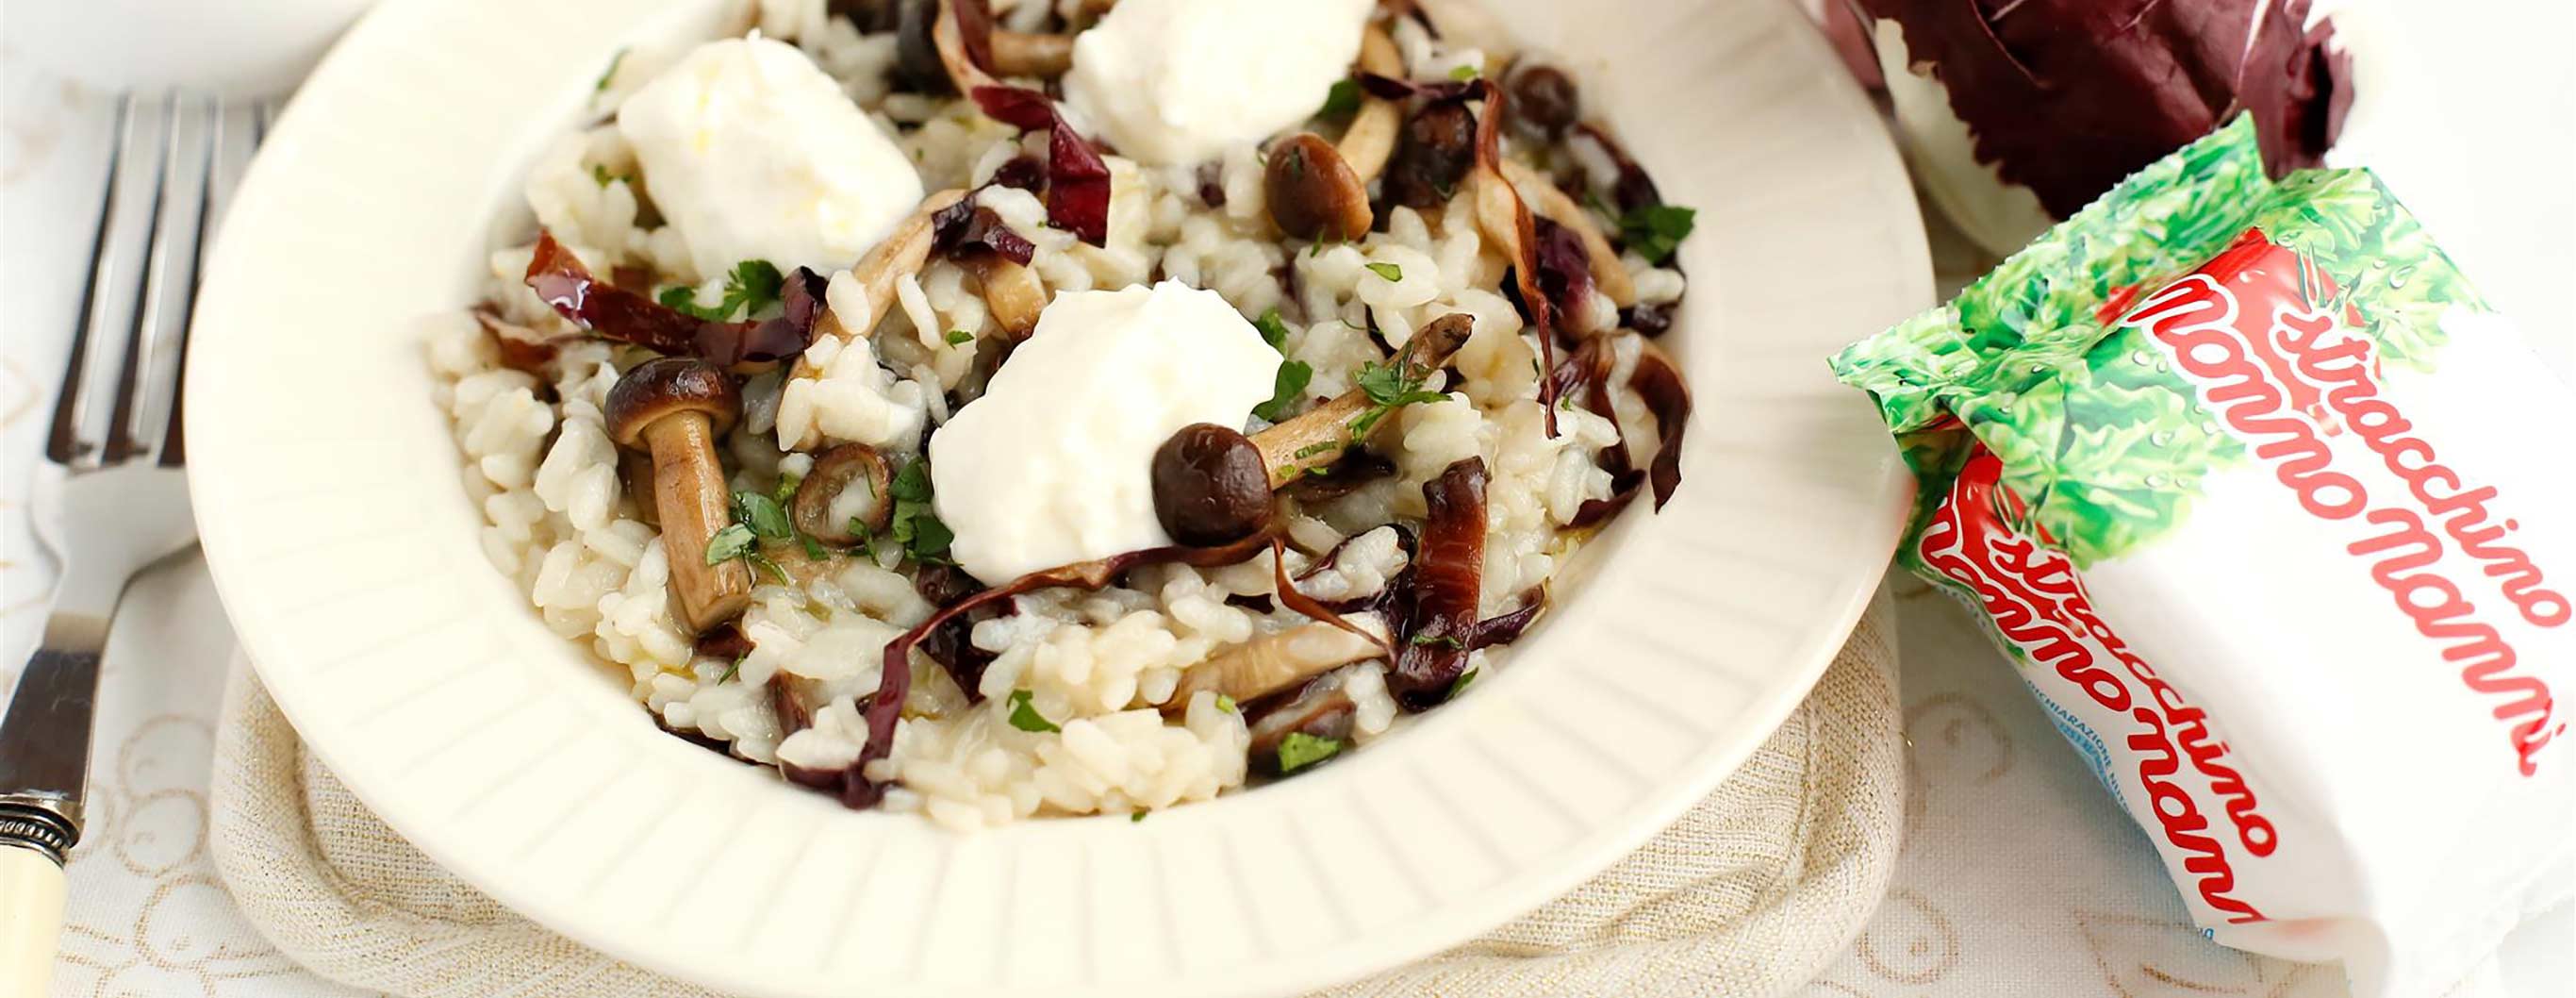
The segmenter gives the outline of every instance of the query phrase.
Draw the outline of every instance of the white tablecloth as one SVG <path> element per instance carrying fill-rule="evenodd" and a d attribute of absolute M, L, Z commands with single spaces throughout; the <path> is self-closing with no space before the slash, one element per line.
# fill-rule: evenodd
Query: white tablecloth
<path fill-rule="evenodd" d="M 1918 582 L 1899 582 L 1904 694 L 1912 778 L 1908 839 L 1892 895 L 1843 960 L 1807 989 L 1807 995 L 1876 998 L 2056 998 L 2239 995 L 2288 998 L 2342 994 L 2338 971 L 2254 958 L 2203 941 L 2191 927 L 2147 844 L 2078 765 L 1966 614 Z M 290 996 L 355 994 L 295 968 L 239 920 L 204 851 L 205 790 L 214 711 L 231 642 L 206 574 L 192 555 L 147 576 L 128 594 L 105 671 L 89 833 L 70 866 L 72 899 L 55 993 L 85 996 Z M 17 64 L 0 62 L 6 90 L 0 151 L 0 453 L 0 689 L 34 644 L 54 570 L 26 526 L 27 492 L 80 293 L 107 145 L 107 102 Z M 2457 150 L 2478 183 L 2449 193 L 2436 229 L 2497 301 L 2520 314 L 2559 376 L 2576 381 L 2576 299 L 2567 294 L 2576 251 L 2576 66 L 2555 53 L 2576 40 L 2576 21 L 2565 0 L 2464 0 L 2424 7 L 2427 44 L 2473 49 L 2501 71 L 2463 80 L 2451 95 L 2476 146 Z M 2564 910 L 2520 933 L 2507 949 L 2505 973 L 2517 998 L 2576 996 L 2576 916 Z M 2485 35 L 2509 13 L 2518 30 Z"/>

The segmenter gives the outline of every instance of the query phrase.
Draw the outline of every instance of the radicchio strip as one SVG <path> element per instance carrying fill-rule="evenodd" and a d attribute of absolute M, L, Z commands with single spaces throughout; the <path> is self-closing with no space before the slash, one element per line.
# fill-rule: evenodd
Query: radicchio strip
<path fill-rule="evenodd" d="M 972 628 L 979 617 L 1004 615 L 1012 611 L 1012 604 L 1001 604 L 999 613 L 988 615 L 973 614 L 957 617 L 925 634 L 920 643 L 921 652 L 941 666 L 972 704 L 984 700 L 979 679 L 997 655 L 972 644 Z M 947 565 L 927 564 L 920 566 L 914 578 L 914 590 L 935 608 L 943 608 L 973 597 L 982 587 L 963 571 Z"/>
<path fill-rule="evenodd" d="M 1538 241 L 1532 213 L 1500 169 L 1500 128 L 1507 111 L 1504 92 L 1482 77 L 1468 83 L 1485 102 L 1484 112 L 1477 117 L 1475 156 L 1476 216 L 1487 237 L 1506 242 L 1514 259 L 1513 284 L 1539 345 L 1541 371 L 1555 368 L 1555 312 L 1539 281 Z M 1554 379 L 1542 377 L 1538 384 L 1546 434 L 1552 438 L 1559 433 Z"/>
<path fill-rule="evenodd" d="M 1628 383 L 1656 417 L 1660 434 L 1658 450 L 1649 467 L 1649 477 L 1655 497 L 1655 507 L 1660 512 L 1680 482 L 1680 462 L 1683 440 L 1692 403 L 1688 388 L 1677 366 L 1661 350 L 1650 343 L 1641 343 L 1641 353 Z"/>
<path fill-rule="evenodd" d="M 784 276 L 781 289 L 782 315 L 771 319 L 733 322 L 705 320 L 662 305 L 647 296 L 598 279 L 580 260 L 546 231 L 541 232 L 523 281 L 540 299 L 569 321 L 606 339 L 632 344 L 667 355 L 697 357 L 722 366 L 772 362 L 799 355 L 811 343 L 824 306 L 825 279 L 803 266 Z"/>
<path fill-rule="evenodd" d="M 1628 443 L 1624 439 L 1598 451 L 1597 464 L 1612 476 L 1612 494 L 1604 499 L 1586 500 L 1566 527 L 1581 528 L 1604 522 L 1625 508 L 1643 484 L 1652 483 L 1658 511 L 1667 503 L 1680 480 L 1680 454 L 1692 402 L 1677 366 L 1658 347 L 1641 341 L 1639 357 L 1627 383 L 1656 418 L 1659 435 L 1658 450 L 1644 473 L 1636 470 Z M 1618 425 L 1607 379 L 1612 365 L 1608 339 L 1596 339 L 1588 342 L 1548 379 L 1562 390 L 1584 385 L 1586 408 Z"/>
<path fill-rule="evenodd" d="M 1275 592 L 1279 605 L 1364 639 L 1392 655 L 1393 649 L 1386 640 L 1354 624 L 1322 602 L 1302 592 L 1285 570 L 1284 544 L 1275 538 L 1270 542 L 1274 560 Z"/>
<path fill-rule="evenodd" d="M 1389 524 L 1389 528 L 1397 532 L 1397 547 L 1406 557 L 1406 565 L 1375 594 L 1324 603 L 1336 613 L 1374 612 L 1391 623 L 1398 623 L 1410 617 L 1412 582 L 1419 548 L 1415 533 L 1400 524 Z M 1345 538 L 1297 578 L 1302 581 L 1338 564 L 1338 560 L 1353 541 L 1370 531 Z"/>
<path fill-rule="evenodd" d="M 1034 572 L 997 587 L 984 590 L 941 609 L 884 647 L 879 686 L 866 703 L 867 739 L 858 757 L 840 774 L 840 797 L 845 806 L 855 809 L 873 808 L 882 798 L 883 786 L 865 778 L 865 766 L 890 754 L 895 729 L 912 682 L 910 654 L 933 630 L 971 611 L 1003 599 L 1044 589 L 1066 587 L 1097 591 L 1133 569 L 1170 562 L 1205 568 L 1234 564 L 1247 560 L 1273 542 L 1269 534 L 1261 533 L 1227 545 L 1212 548 L 1166 547 L 1148 549 Z"/>
<path fill-rule="evenodd" d="M 1418 558 L 1415 564 L 1412 608 L 1387 686 L 1405 709 L 1419 711 L 1443 702 L 1468 663 L 1468 642 L 1476 635 L 1486 534 L 1487 474 L 1482 457 L 1469 457 L 1451 465 L 1422 487 L 1428 510 Z"/>
<path fill-rule="evenodd" d="M 994 21 L 988 0 L 946 0 L 952 8 L 960 44 L 965 55 L 975 67 L 989 74 L 993 71 L 992 40 Z"/>
<path fill-rule="evenodd" d="M 1574 126 L 1578 133 L 1598 144 L 1617 169 L 1619 175 L 1611 181 L 1612 200 L 1623 214 L 1664 204 L 1659 191 L 1649 175 L 1607 131 L 1590 122 L 1579 122 Z"/>
<path fill-rule="evenodd" d="M 972 88 L 971 96 L 986 115 L 1025 131 L 1044 129 L 1050 132 L 1046 197 L 1049 223 L 1073 233 L 1084 242 L 1098 247 L 1105 244 L 1112 187 L 1109 170 L 1097 151 L 1063 116 L 1052 100 L 1039 91 L 1007 86 L 982 85 Z"/>
<path fill-rule="evenodd" d="M 1032 260 L 1035 249 L 1033 243 L 1013 230 L 991 209 L 977 206 L 971 198 L 959 200 L 936 213 L 933 218 L 933 250 L 951 259 L 962 258 L 976 253 L 989 252 L 1014 264 L 1025 266 Z"/>
<path fill-rule="evenodd" d="M 1525 591 L 1520 598 L 1521 606 L 1516 610 L 1478 621 L 1473 634 L 1466 642 L 1468 649 L 1473 650 L 1498 645 L 1506 645 L 1518 640 L 1532 623 L 1545 612 L 1548 605 L 1548 591 L 1543 584 Z"/>
<path fill-rule="evenodd" d="M 1594 290 L 1590 259 L 1581 236 L 1570 228 L 1544 216 L 1532 214 L 1535 250 L 1529 255 L 1537 276 L 1537 284 L 1556 314 L 1567 314 L 1586 307 Z"/>
<path fill-rule="evenodd" d="M 538 337 L 532 331 L 502 320 L 488 304 L 474 310 L 473 315 L 495 345 L 499 360 L 504 367 L 538 377 L 541 383 L 551 379 L 544 378 L 544 367 L 556 357 L 557 349 L 552 342 Z"/>

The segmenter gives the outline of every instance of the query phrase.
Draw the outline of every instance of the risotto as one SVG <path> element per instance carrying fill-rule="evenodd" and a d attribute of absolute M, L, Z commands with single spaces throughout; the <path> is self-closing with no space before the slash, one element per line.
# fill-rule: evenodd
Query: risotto
<path fill-rule="evenodd" d="M 1657 347 L 1686 288 L 1673 256 L 1692 222 L 1591 119 L 1569 74 L 1505 40 L 1370 0 L 767 1 L 736 12 L 734 37 L 619 56 L 598 78 L 590 120 L 542 153 L 524 184 L 535 225 L 506 227 L 485 302 L 435 323 L 428 345 L 491 562 L 523 588 L 545 625 L 631 677 L 633 695 L 665 729 L 859 806 L 911 811 L 960 830 L 1038 816 L 1145 813 L 1321 767 L 1507 666 L 1507 646 L 1544 614 L 1559 566 L 1639 492 L 1670 496 L 1689 400 L 1676 368 Z"/>

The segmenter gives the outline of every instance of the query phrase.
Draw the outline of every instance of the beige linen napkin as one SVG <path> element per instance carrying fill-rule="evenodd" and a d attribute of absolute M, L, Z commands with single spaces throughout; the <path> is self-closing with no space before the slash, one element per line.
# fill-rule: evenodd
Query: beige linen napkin
<path fill-rule="evenodd" d="M 1732 778 L 1644 847 L 1572 892 L 1464 946 L 1329 992 L 1336 996 L 1696 995 L 1765 998 L 1797 989 L 1843 949 L 1880 901 L 1893 869 L 1902 822 L 1903 782 L 1893 618 L 1883 593 L 1811 695 Z M 712 994 L 599 954 L 523 919 L 438 867 L 375 817 L 311 757 L 252 673 L 236 662 L 219 731 L 212 782 L 211 847 L 243 914 L 285 953 L 324 977 L 406 998 L 490 998 L 544 995 L 631 998 Z"/>

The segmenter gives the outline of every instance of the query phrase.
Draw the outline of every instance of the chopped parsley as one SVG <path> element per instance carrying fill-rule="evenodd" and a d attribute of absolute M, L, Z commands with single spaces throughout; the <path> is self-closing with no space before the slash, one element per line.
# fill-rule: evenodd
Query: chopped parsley
<path fill-rule="evenodd" d="M 1317 113 L 1317 117 L 1329 119 L 1355 114 L 1362 100 L 1362 92 L 1356 80 L 1346 78 L 1333 83 L 1329 89 L 1325 100 Z"/>
<path fill-rule="evenodd" d="M 1354 439 L 1365 436 L 1386 416 L 1397 408 L 1419 402 L 1436 402 L 1447 398 L 1444 393 L 1428 390 L 1423 387 L 1430 371 L 1413 372 L 1409 363 L 1398 361 L 1385 364 L 1367 362 L 1354 374 L 1353 381 L 1373 404 L 1349 423 L 1349 434 Z"/>
<path fill-rule="evenodd" d="M 795 536 L 792 522 L 780 502 L 768 495 L 749 491 L 735 492 L 732 499 L 732 515 L 737 524 L 747 527 L 760 539 L 766 541 L 785 541 Z"/>
<path fill-rule="evenodd" d="M 1130 813 L 1129 820 L 1133 823 L 1140 823 L 1151 813 L 1151 809 L 1138 809 Z"/>
<path fill-rule="evenodd" d="M 1465 642 L 1457 637 L 1452 635 L 1415 634 L 1410 640 L 1410 644 L 1416 646 L 1432 646 L 1459 649 L 1465 648 Z"/>
<path fill-rule="evenodd" d="M 1312 366 L 1302 361 L 1283 361 L 1277 370 L 1272 399 L 1255 407 L 1253 412 L 1266 421 L 1276 423 L 1284 420 L 1311 382 L 1313 374 Z M 1274 307 L 1266 311 L 1253 325 L 1266 343 L 1284 356 L 1289 328 Z"/>
<path fill-rule="evenodd" d="M 1399 265 L 1388 262 L 1372 262 L 1365 265 L 1366 269 L 1389 282 L 1400 282 L 1403 278 L 1403 272 Z"/>
<path fill-rule="evenodd" d="M 1302 732 L 1290 732 L 1282 740 L 1277 750 L 1277 758 L 1282 775 L 1290 774 L 1324 761 L 1339 753 L 1344 745 L 1340 739 L 1322 738 Z"/>
<path fill-rule="evenodd" d="M 933 508 L 933 491 L 927 460 L 916 459 L 906 465 L 894 478 L 889 489 L 894 502 L 888 536 L 917 561 L 928 563 L 947 561 L 950 544 L 954 541 L 953 531 L 938 518 Z"/>
<path fill-rule="evenodd" d="M 803 476 L 793 472 L 782 472 L 778 484 L 772 493 L 772 498 L 778 503 L 784 505 L 791 502 L 801 487 Z"/>
<path fill-rule="evenodd" d="M 829 559 L 829 554 L 820 542 L 811 536 L 800 533 L 797 538 L 801 545 L 804 553 L 809 561 L 820 562 Z"/>
<path fill-rule="evenodd" d="M 1301 459 L 1324 453 L 1341 449 L 1348 446 L 1348 442 L 1341 440 L 1328 440 L 1308 445 L 1295 452 L 1291 457 Z"/>
<path fill-rule="evenodd" d="M 737 677 L 744 660 L 736 657 L 727 667 L 717 680 L 719 684 L 732 681 Z"/>
<path fill-rule="evenodd" d="M 1312 366 L 1302 361 L 1283 361 L 1278 368 L 1274 382 L 1274 392 L 1271 399 L 1255 407 L 1254 414 L 1271 423 L 1279 423 L 1288 418 L 1294 405 L 1303 397 L 1313 375 Z"/>
<path fill-rule="evenodd" d="M 1448 75 L 1451 80 L 1462 82 L 1471 81 L 1478 78 L 1481 74 L 1480 68 L 1473 64 L 1461 64 L 1450 71 Z"/>
<path fill-rule="evenodd" d="M 950 345 L 961 345 L 975 340 L 975 333 L 962 329 L 953 329 L 945 334 L 945 341 Z"/>
<path fill-rule="evenodd" d="M 711 566 L 721 564 L 725 561 L 744 556 L 755 551 L 758 538 L 751 528 L 741 523 L 733 523 L 724 527 L 711 536 L 705 552 L 705 563 Z"/>
<path fill-rule="evenodd" d="M 613 56 L 611 60 L 596 80 L 594 86 L 594 94 L 603 93 L 608 89 L 629 50 L 621 47 Z"/>
<path fill-rule="evenodd" d="M 1622 217 L 1619 222 L 1625 246 L 1651 263 L 1659 265 L 1668 261 L 1677 249 L 1679 243 L 1694 231 L 1696 210 L 1685 207 L 1659 204 L 1641 207 Z"/>
<path fill-rule="evenodd" d="M 1285 355 L 1286 351 L 1285 342 L 1290 330 L 1275 307 L 1267 310 L 1254 322 L 1254 326 L 1266 344 Z"/>
<path fill-rule="evenodd" d="M 847 523 L 847 532 L 855 538 L 855 548 L 871 561 L 877 560 L 876 540 L 873 531 L 863 519 L 854 516 Z"/>
<path fill-rule="evenodd" d="M 772 264 L 763 260 L 748 260 L 740 263 L 726 275 L 720 301 L 713 307 L 699 305 L 697 288 L 685 285 L 668 287 L 657 295 L 657 301 L 666 307 L 709 321 L 729 321 L 739 313 L 747 315 L 778 302 L 783 285 L 783 274 Z"/>
<path fill-rule="evenodd" d="M 1229 695 L 1219 693 L 1215 701 L 1217 707 L 1222 711 L 1230 714 L 1239 712 L 1238 703 Z"/>
<path fill-rule="evenodd" d="M 1037 733 L 1058 732 L 1060 727 L 1046 718 L 1033 707 L 1031 690 L 1020 689 L 1012 691 L 1008 699 L 1010 710 L 1008 719 L 1012 727 L 1021 731 Z"/>
<path fill-rule="evenodd" d="M 1447 693 L 1446 698 L 1453 699 L 1476 680 L 1480 673 L 1480 669 L 1469 669 L 1454 680 Z"/>
<path fill-rule="evenodd" d="M 605 165 L 593 164 L 591 168 L 591 174 L 596 183 L 601 187 L 606 187 L 618 178 L 609 173 Z"/>
<path fill-rule="evenodd" d="M 1354 376 L 1354 384 L 1362 389 L 1373 403 L 1385 406 L 1399 406 L 1415 402 L 1438 401 L 1446 397 L 1443 393 L 1425 390 L 1423 386 L 1429 372 L 1414 373 L 1408 370 L 1411 365 L 1404 363 L 1381 364 L 1370 362 L 1363 365 Z"/>

